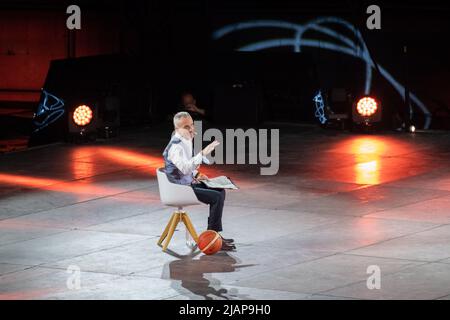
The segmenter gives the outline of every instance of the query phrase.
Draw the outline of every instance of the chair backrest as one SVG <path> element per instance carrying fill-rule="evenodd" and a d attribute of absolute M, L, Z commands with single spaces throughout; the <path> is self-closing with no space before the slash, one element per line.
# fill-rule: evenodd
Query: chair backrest
<path fill-rule="evenodd" d="M 160 196 L 160 198 L 162 203 L 169 206 L 184 207 L 184 206 L 202 204 L 197 198 L 191 186 L 176 184 L 169 181 L 163 168 L 159 168 L 156 170 Z"/>

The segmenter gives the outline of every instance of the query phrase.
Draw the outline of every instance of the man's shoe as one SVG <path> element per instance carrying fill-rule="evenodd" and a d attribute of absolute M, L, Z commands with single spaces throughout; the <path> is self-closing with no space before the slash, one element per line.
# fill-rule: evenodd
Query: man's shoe
<path fill-rule="evenodd" d="M 221 252 L 222 251 L 232 251 L 236 249 L 237 248 L 233 245 L 229 244 L 225 242 L 222 242 Z"/>
<path fill-rule="evenodd" d="M 223 242 L 230 243 L 234 243 L 234 239 L 229 238 L 227 239 L 228 238 L 223 238 L 221 234 L 220 236 Z"/>

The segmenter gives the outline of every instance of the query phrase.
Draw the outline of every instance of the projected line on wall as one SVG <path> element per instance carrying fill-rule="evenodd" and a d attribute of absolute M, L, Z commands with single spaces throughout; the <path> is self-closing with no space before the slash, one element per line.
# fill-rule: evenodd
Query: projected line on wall
<path fill-rule="evenodd" d="M 327 119 L 325 115 L 325 107 L 324 102 L 321 91 L 319 91 L 313 99 L 314 102 L 316 107 L 315 116 L 319 120 L 321 124 L 325 124 L 327 121 Z"/>
<path fill-rule="evenodd" d="M 34 124 L 37 128 L 33 131 L 35 132 L 39 131 L 46 127 L 50 124 L 54 122 L 62 116 L 65 112 L 64 107 L 64 102 L 57 97 L 44 90 L 43 91 L 43 100 L 39 105 L 33 121 Z"/>
<path fill-rule="evenodd" d="M 366 68 L 364 92 L 367 96 L 370 92 L 372 84 L 372 74 L 375 67 L 374 63 L 370 56 L 367 46 L 359 30 L 350 23 L 343 19 L 336 17 L 320 17 L 304 24 L 300 24 L 277 20 L 261 20 L 241 22 L 227 25 L 215 31 L 212 36 L 214 40 L 218 40 L 228 34 L 237 31 L 255 28 L 279 28 L 291 30 L 295 32 L 294 37 L 274 39 L 251 43 L 237 49 L 239 51 L 256 51 L 279 47 L 293 47 L 294 52 L 301 52 L 303 47 L 312 47 L 342 53 L 359 59 L 365 62 Z M 378 69 L 383 78 L 388 81 L 404 101 L 405 99 L 405 87 L 401 84 L 384 68 L 378 64 Z M 429 129 L 432 116 L 429 110 L 423 102 L 414 94 L 410 93 L 410 101 L 421 110 L 425 117 L 424 129 Z M 304 38 L 304 34 L 310 30 L 316 31 L 335 39 L 340 42 L 335 43 L 321 40 Z M 329 27 L 321 25 L 325 23 L 341 25 L 350 30 L 357 37 L 355 41 Z"/>

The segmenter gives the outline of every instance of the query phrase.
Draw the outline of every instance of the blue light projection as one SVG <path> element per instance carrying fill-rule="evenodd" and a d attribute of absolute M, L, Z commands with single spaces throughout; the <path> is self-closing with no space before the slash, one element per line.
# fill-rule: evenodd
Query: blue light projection
<path fill-rule="evenodd" d="M 37 132 L 43 129 L 60 118 L 65 112 L 64 107 L 64 102 L 60 99 L 44 90 L 42 90 L 44 97 L 42 101 L 39 105 L 34 117 L 33 123 L 37 128 L 32 132 Z"/>
<path fill-rule="evenodd" d="M 257 51 L 277 47 L 288 46 L 293 47 L 294 52 L 301 52 L 303 47 L 311 47 L 338 52 L 355 57 L 364 61 L 366 65 L 365 93 L 367 96 L 370 92 L 372 83 L 372 73 L 375 66 L 373 61 L 370 56 L 367 46 L 359 30 L 350 23 L 343 19 L 336 17 L 320 17 L 302 25 L 300 24 L 277 20 L 261 20 L 242 22 L 227 25 L 215 31 L 212 36 L 215 40 L 222 38 L 226 35 L 236 31 L 254 28 L 279 28 L 291 30 L 295 32 L 293 38 L 283 38 L 260 41 L 246 45 L 236 50 L 241 51 Z M 380 73 L 393 87 L 405 101 L 405 89 L 388 71 L 378 64 L 378 69 Z M 432 115 L 424 103 L 414 94 L 410 92 L 410 99 L 423 113 L 425 117 L 424 129 L 428 129 L 431 123 Z M 333 42 L 314 39 L 304 38 L 305 33 L 310 30 L 319 32 L 337 40 L 337 43 Z M 331 24 L 343 26 L 351 31 L 355 36 L 354 40 L 322 24 Z"/>
<path fill-rule="evenodd" d="M 327 121 L 327 119 L 325 115 L 324 104 L 324 103 L 321 91 L 319 91 L 315 97 L 314 96 L 313 100 L 315 103 L 316 108 L 315 117 L 319 120 L 321 124 L 325 124 Z"/>

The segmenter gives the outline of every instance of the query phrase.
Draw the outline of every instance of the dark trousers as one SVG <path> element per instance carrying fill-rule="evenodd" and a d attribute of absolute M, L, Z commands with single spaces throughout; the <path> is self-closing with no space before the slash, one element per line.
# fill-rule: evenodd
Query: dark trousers
<path fill-rule="evenodd" d="M 209 205 L 210 207 L 208 221 L 208 230 L 213 230 L 218 232 L 222 231 L 222 215 L 225 197 L 225 189 L 215 189 L 207 187 L 204 183 L 193 183 L 192 187 L 199 201 Z"/>

